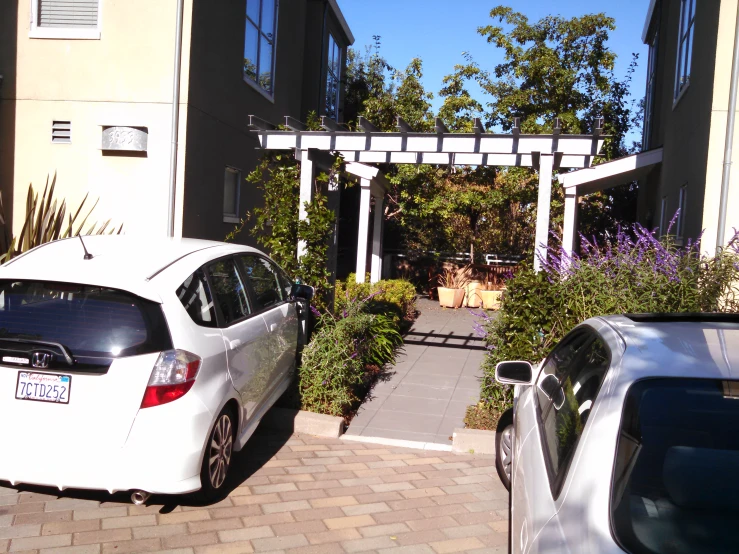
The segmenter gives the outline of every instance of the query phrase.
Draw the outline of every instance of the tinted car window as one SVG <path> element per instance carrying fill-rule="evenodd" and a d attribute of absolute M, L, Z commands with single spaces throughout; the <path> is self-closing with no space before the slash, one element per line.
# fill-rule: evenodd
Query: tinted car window
<path fill-rule="evenodd" d="M 739 517 L 739 483 L 736 478 L 739 459 L 739 382 L 705 379 L 660 378 L 641 381 L 632 385 L 626 396 L 617 447 L 611 494 L 611 515 L 613 532 L 621 547 L 632 553 L 716 553 L 739 552 L 739 535 L 733 530 Z"/>
<path fill-rule="evenodd" d="M 578 440 L 581 435 L 610 362 L 609 352 L 600 338 L 595 338 L 592 342 L 579 349 L 578 355 L 569 363 L 567 371 L 563 373 L 555 372 L 554 376 L 548 376 L 549 384 L 539 387 L 539 392 L 550 396 L 550 407 L 544 414 L 542 420 L 546 450 L 552 471 L 552 485 L 557 494 L 576 447 Z"/>
<path fill-rule="evenodd" d="M 171 339 L 160 305 L 119 290 L 87 285 L 38 281 L 0 281 L 0 349 L 6 357 L 10 350 L 39 349 L 38 341 L 57 343 L 64 346 L 76 360 L 75 364 L 98 364 L 89 358 L 109 358 L 148 353 L 171 348 Z M 62 351 L 52 347 L 57 359 L 61 359 Z"/>
<path fill-rule="evenodd" d="M 287 299 L 278 277 L 278 269 L 266 259 L 259 256 L 251 255 L 245 255 L 240 258 L 251 285 L 254 292 L 255 310 L 258 311 L 271 307 Z"/>
<path fill-rule="evenodd" d="M 583 330 L 577 330 L 564 338 L 552 351 L 543 364 L 538 380 L 538 385 L 541 385 L 543 380 L 549 375 L 556 377 L 558 382 L 562 381 L 563 377 L 570 369 L 576 359 L 582 348 L 592 337 L 591 331 Z M 543 392 L 541 386 L 537 386 L 537 397 L 540 410 L 540 415 L 547 411 L 551 403 L 551 399 Z"/>
<path fill-rule="evenodd" d="M 233 322 L 246 316 L 251 312 L 245 286 L 237 270 L 234 259 L 230 258 L 212 263 L 208 269 L 215 296 L 226 326 Z"/>
<path fill-rule="evenodd" d="M 176 293 L 186 311 L 194 322 L 199 325 L 209 327 L 215 327 L 217 324 L 213 300 L 203 269 L 198 269 L 183 282 L 177 290 Z"/>

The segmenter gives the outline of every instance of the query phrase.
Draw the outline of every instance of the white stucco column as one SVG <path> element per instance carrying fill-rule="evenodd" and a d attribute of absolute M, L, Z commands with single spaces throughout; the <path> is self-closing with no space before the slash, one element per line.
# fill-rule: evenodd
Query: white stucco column
<path fill-rule="evenodd" d="M 299 216 L 299 220 L 304 220 L 308 217 L 305 208 L 305 203 L 311 203 L 314 197 L 315 185 L 315 163 L 310 157 L 309 150 L 300 150 L 300 162 L 301 166 L 300 181 Z M 298 241 L 297 257 L 300 258 L 305 252 L 306 247 L 304 241 Z"/>
<path fill-rule="evenodd" d="M 382 272 L 382 231 L 384 215 L 383 210 L 383 198 L 375 196 L 375 203 L 373 225 L 373 238 L 372 247 L 371 270 L 370 278 L 372 283 L 378 282 L 381 278 Z"/>
<path fill-rule="evenodd" d="M 566 258 L 571 258 L 575 246 L 576 226 L 577 196 L 575 188 L 565 190 L 564 218 L 563 227 L 562 248 Z"/>
<path fill-rule="evenodd" d="M 359 221 L 357 247 L 356 270 L 356 283 L 363 283 L 365 280 L 368 242 L 369 220 L 371 210 L 370 201 L 371 196 L 370 185 L 370 180 L 365 178 L 361 178 L 360 204 L 359 213 Z"/>
<path fill-rule="evenodd" d="M 538 272 L 541 268 L 540 258 L 546 260 L 547 253 L 546 246 L 548 243 L 548 238 L 550 214 L 551 194 L 553 171 L 553 155 L 542 153 L 540 156 L 539 173 L 539 183 L 536 226 L 535 237 L 535 245 L 534 270 Z"/>

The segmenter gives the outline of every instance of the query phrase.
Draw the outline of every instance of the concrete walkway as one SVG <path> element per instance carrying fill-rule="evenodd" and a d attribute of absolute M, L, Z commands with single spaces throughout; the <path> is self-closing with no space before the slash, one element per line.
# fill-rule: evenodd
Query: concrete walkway
<path fill-rule="evenodd" d="M 481 373 L 480 366 L 485 353 L 484 344 L 473 331 L 474 316 L 466 309 L 441 309 L 436 301 L 420 298 L 417 305 L 421 314 L 405 338 L 405 345 L 395 365 L 390 371 L 387 380 L 377 384 L 352 421 L 345 435 L 346 439 L 393 439 L 429 443 L 429 448 L 451 448 L 451 436 L 455 427 L 464 427 L 463 420 L 467 406 L 478 402 Z"/>

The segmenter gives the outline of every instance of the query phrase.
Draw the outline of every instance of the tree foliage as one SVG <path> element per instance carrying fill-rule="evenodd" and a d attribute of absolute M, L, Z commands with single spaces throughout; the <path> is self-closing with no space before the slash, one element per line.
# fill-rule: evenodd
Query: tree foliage
<path fill-rule="evenodd" d="M 477 32 L 503 54 L 503 61 L 489 69 L 468 55 L 444 80 L 439 96 L 444 100 L 438 114 L 452 131 L 471 132 L 475 117 L 481 119 L 489 130 L 509 132 L 517 116 L 523 133 L 548 133 L 553 129 L 556 118 L 560 118 L 563 133 L 591 133 L 597 117 L 605 118 L 605 133 L 610 136 L 603 148 L 603 161 L 627 154 L 626 137 L 633 125 L 638 123 L 638 112 L 628 101 L 635 57 L 624 79 L 619 79 L 615 72 L 616 56 L 607 44 L 609 33 L 615 29 L 615 20 L 601 13 L 569 18 L 549 15 L 536 22 L 506 6 L 495 6 L 490 13 L 492 24 L 480 26 Z M 385 215 L 390 225 L 388 235 L 396 237 L 396 246 L 409 250 L 466 251 L 470 248 L 508 254 L 532 253 L 538 183 L 535 171 L 524 168 L 458 168 L 422 166 L 383 167 L 393 185 L 386 198 Z M 433 96 L 422 87 L 423 62 L 416 58 L 403 70 L 394 69 L 380 54 L 380 37 L 375 37 L 375 45 L 362 54 L 350 51 L 345 90 L 345 114 L 351 127 L 361 114 L 384 131 L 395 131 L 395 116 L 400 116 L 419 132 L 433 129 L 433 114 L 429 103 Z M 635 219 L 635 186 L 631 184 L 581 199 L 581 229 L 589 235 Z M 552 229 L 561 232 L 564 192 L 555 184 L 552 201 Z M 484 99 L 475 98 L 471 91 L 473 83 L 483 91 Z"/>

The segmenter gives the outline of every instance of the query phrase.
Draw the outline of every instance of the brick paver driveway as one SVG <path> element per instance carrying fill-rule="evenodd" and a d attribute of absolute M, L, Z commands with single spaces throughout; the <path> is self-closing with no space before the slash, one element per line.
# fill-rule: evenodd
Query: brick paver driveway
<path fill-rule="evenodd" d="M 126 495 L 111 496 L 83 491 L 67 491 L 59 498 L 52 489 L 29 487 L 13 488 L 0 481 L 0 553 L 32 551 L 52 554 L 166 551 L 182 553 L 293 552 L 298 553 L 391 552 L 396 553 L 507 552 L 507 493 L 495 475 L 494 458 L 404 449 L 296 435 L 281 436 L 261 431 L 237 457 L 228 496 L 216 505 L 200 506 L 195 499 L 154 497 L 150 505 L 138 507 L 129 503 Z"/>

